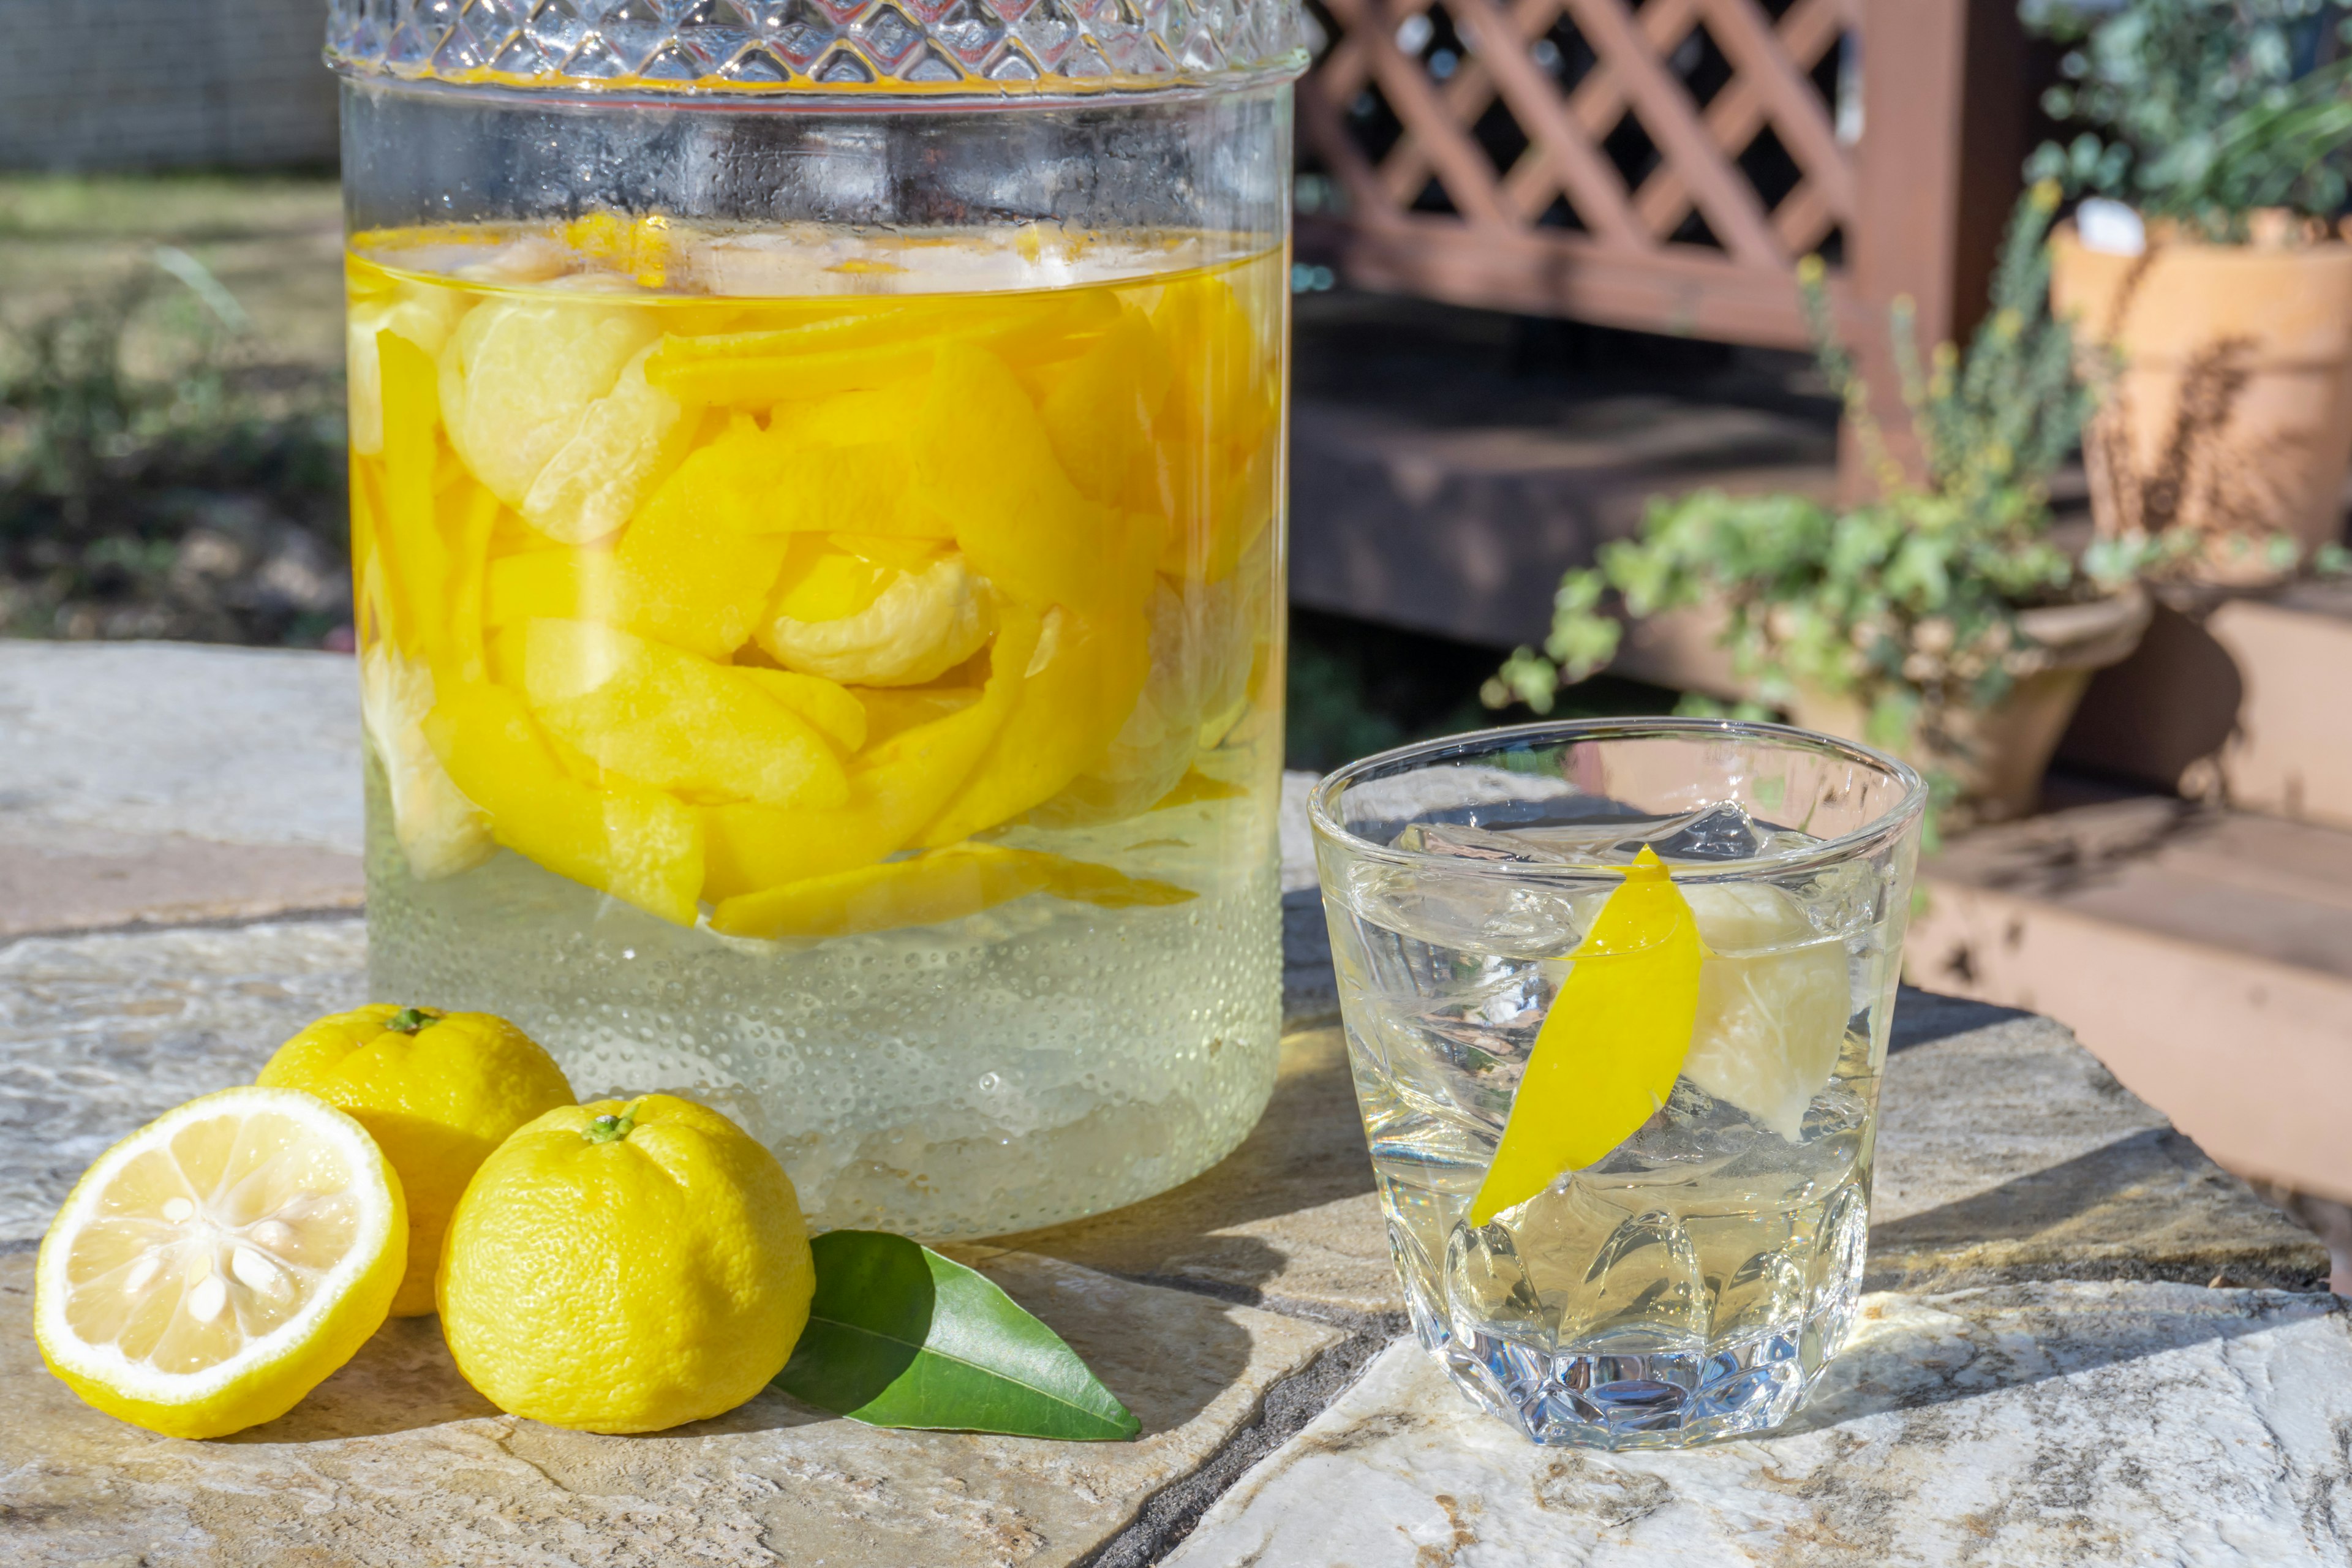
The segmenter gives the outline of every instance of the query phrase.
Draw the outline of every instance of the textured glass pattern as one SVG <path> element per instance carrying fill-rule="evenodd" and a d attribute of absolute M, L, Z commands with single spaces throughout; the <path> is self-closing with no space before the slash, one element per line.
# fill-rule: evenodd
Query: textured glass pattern
<path fill-rule="evenodd" d="M 1852 1329 L 1864 1258 L 1876 1109 L 1924 790 L 1907 770 L 1780 728 L 1632 719 L 1535 725 L 1431 743 L 1350 765 L 1323 783 L 1312 802 L 1321 879 L 1357 1094 L 1396 1263 L 1417 1335 L 1463 1390 L 1535 1443 L 1662 1448 L 1772 1430 L 1795 1412 Z"/>
<path fill-rule="evenodd" d="M 1087 91 L 1147 88 L 1303 69 L 1311 26 L 1296 0 L 331 0 L 326 53 L 331 62 L 352 73 L 509 86 L 695 92 L 869 89 L 891 93 Z"/>

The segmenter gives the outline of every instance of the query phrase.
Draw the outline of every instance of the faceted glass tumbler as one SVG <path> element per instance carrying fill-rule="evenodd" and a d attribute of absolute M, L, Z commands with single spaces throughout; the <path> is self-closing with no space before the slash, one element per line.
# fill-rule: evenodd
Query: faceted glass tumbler
<path fill-rule="evenodd" d="M 1018 1231 L 1128 1204 L 1185 1181 L 1241 1142 L 1271 1093 L 1280 1019 L 1278 853 L 1292 80 L 1306 61 L 1297 4 L 761 5 L 746 0 L 332 0 L 328 54 L 342 73 L 354 570 L 368 772 L 370 973 L 377 997 L 503 1014 L 547 1046 L 583 1097 L 667 1089 L 722 1110 L 776 1151 L 814 1227 L 870 1226 L 930 1238 Z"/>
<path fill-rule="evenodd" d="M 1779 726 L 1659 719 L 1558 722 L 1493 731 L 1392 751 L 1339 769 L 1315 789 L 1310 811 L 1355 1084 L 1394 1257 L 1419 1339 L 1472 1398 L 1539 1443 L 1662 1448 L 1772 1429 L 1791 1415 L 1848 1333 L 1864 1263 L 1877 1100 L 1927 791 L 1903 763 L 1844 742 Z"/>

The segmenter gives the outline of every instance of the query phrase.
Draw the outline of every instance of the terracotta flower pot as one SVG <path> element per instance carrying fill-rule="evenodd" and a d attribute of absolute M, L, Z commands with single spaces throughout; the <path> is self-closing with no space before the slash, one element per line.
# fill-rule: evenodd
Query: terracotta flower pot
<path fill-rule="evenodd" d="M 1937 750 L 1916 736 L 1895 750 L 1921 771 L 1940 770 L 1958 783 L 1959 798 L 1944 820 L 1948 827 L 2005 820 L 2030 814 L 2036 805 L 2042 775 L 2094 671 L 2129 657 L 2150 619 L 2151 605 L 2146 593 L 2135 585 L 2117 595 L 2088 603 L 2028 610 L 2019 616 L 2020 628 L 2033 644 L 2007 697 L 1991 708 L 1947 713 L 1944 727 L 1952 745 Z M 1802 727 L 1866 742 L 1866 710 L 1851 697 L 1801 687 L 1791 706 L 1792 721 Z"/>
<path fill-rule="evenodd" d="M 2341 535 L 2347 463 L 2352 463 L 2352 246 L 2336 241 L 2273 248 L 2152 238 L 2138 257 L 2088 249 L 2069 224 L 2053 233 L 2052 309 L 2060 319 L 2073 318 L 2083 342 L 2113 348 L 2121 361 L 2083 443 L 2097 526 L 2109 536 L 2185 525 L 2212 538 L 2202 574 L 2214 582 L 2254 582 L 2278 576 L 2260 552 L 2231 542 L 2285 533 L 2305 552 Z"/>

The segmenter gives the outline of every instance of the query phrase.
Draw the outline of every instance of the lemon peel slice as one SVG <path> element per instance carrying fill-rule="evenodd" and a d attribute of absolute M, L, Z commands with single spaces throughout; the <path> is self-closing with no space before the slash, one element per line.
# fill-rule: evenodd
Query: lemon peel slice
<path fill-rule="evenodd" d="M 349 439 L 354 454 L 372 458 L 383 454 L 384 435 L 382 378 L 377 333 L 388 330 L 432 356 L 438 355 L 464 307 L 457 298 L 446 292 L 403 286 L 393 300 L 353 304 L 348 312 L 346 327 Z"/>
<path fill-rule="evenodd" d="M 1542 1024 L 1512 1104 L 1500 1144 L 1472 1205 L 1469 1223 L 1478 1226 L 1539 1193 L 1562 1173 L 1592 1164 L 1619 1145 L 1663 1106 L 1691 1047 L 1706 952 L 1691 908 L 1654 850 L 1644 847 L 1609 896 L 1570 958 L 1574 961 Z"/>
<path fill-rule="evenodd" d="M 857 574 L 880 589 L 869 599 L 839 616 L 796 619 L 797 595 L 788 590 L 775 616 L 754 634 L 761 649 L 788 669 L 840 682 L 871 686 L 924 685 L 972 657 L 996 628 L 984 583 L 969 570 L 961 556 L 950 554 L 914 571 L 873 564 L 841 552 L 827 552 L 828 559 L 854 563 Z"/>
<path fill-rule="evenodd" d="M 92 1406 L 157 1433 L 193 1438 L 221 1436 L 277 1418 L 348 1360 L 383 1321 L 404 1272 L 409 1228 L 404 1191 L 392 1167 L 358 1121 L 306 1093 L 247 1086 L 201 1097 L 169 1111 L 103 1153 L 72 1191 L 43 1241 L 36 1270 L 36 1336 L 49 1369 Z"/>
<path fill-rule="evenodd" d="M 1192 891 L 1164 881 L 1130 877 L 1114 868 L 1048 853 L 979 843 L 961 843 L 909 858 L 813 878 L 723 901 L 713 917 L 712 927 L 725 934 L 768 938 L 834 937 L 950 922 L 1038 891 L 1108 909 L 1168 905 L 1192 900 Z"/>
<path fill-rule="evenodd" d="M 582 544 L 604 538 L 620 530 L 659 477 L 680 458 L 693 433 L 681 405 L 648 383 L 643 368 L 653 349 L 649 344 L 625 364 L 612 390 L 583 409 L 576 432 L 543 463 L 520 506 L 525 521 L 545 537 L 568 544 Z"/>
<path fill-rule="evenodd" d="M 430 669 L 380 643 L 361 654 L 362 730 L 384 771 L 396 838 L 413 876 L 421 881 L 438 879 L 472 868 L 497 852 L 487 815 L 459 792 L 425 739 L 420 723 L 434 706 L 435 680 Z"/>

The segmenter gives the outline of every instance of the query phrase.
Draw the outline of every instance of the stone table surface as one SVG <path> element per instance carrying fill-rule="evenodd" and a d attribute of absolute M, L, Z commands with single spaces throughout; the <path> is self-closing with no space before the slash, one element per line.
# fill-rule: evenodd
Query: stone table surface
<path fill-rule="evenodd" d="M 396 1322 L 286 1418 L 204 1445 L 152 1436 L 89 1411 L 42 1371 L 28 1331 L 33 1248 L 70 1182 L 110 1142 L 186 1097 L 244 1079 L 302 1021 L 365 997 L 354 677 L 347 658 L 147 645 L 93 647 L 0 643 L 0 1377 L 16 1394 L 0 1433 L 0 1563 L 37 1564 L 452 1563 L 1202 1564 L 2003 1563 L 2330 1563 L 2352 1561 L 2352 1323 L 2323 1281 L 2326 1252 L 2124 1089 L 2053 1020 L 1906 991 L 1888 1061 L 1863 1327 L 1819 1399 L 1782 1435 L 1683 1454 L 1611 1455 L 1530 1447 L 1463 1403 L 1407 1336 L 1354 1106 L 1294 777 L 1285 808 L 1287 1036 L 1274 1104 L 1234 1156 L 1175 1192 L 1112 1214 L 962 1251 L 1072 1342 L 1145 1423 L 1139 1443 L 1102 1447 L 874 1431 L 767 1394 L 724 1418 L 646 1438 L 569 1434 L 499 1414 L 457 1378 L 430 1319 Z"/>

